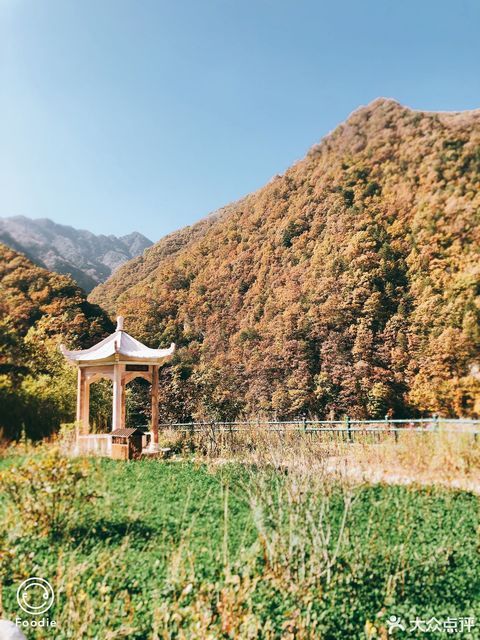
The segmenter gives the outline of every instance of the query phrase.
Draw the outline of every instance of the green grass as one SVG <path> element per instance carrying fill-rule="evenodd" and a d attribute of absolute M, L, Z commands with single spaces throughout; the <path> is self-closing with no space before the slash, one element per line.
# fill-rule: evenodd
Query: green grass
<path fill-rule="evenodd" d="M 2 573 L 4 617 L 13 618 L 19 613 L 14 594 L 19 581 L 34 574 L 51 580 L 58 598 L 51 615 L 60 622 L 54 638 L 218 638 L 324 638 L 330 640 L 379 637 L 388 615 L 395 614 L 405 618 L 480 615 L 480 559 L 478 551 L 479 512 L 477 496 L 439 489 L 392 486 L 362 486 L 354 489 L 355 498 L 347 519 L 345 533 L 330 579 L 307 569 L 319 546 L 311 537 L 307 512 L 315 514 L 324 496 L 318 487 L 305 499 L 305 490 L 288 505 L 291 478 L 275 472 L 253 471 L 230 465 L 213 470 L 191 463 L 146 462 L 123 463 L 106 460 L 92 462 L 90 482 L 104 497 L 88 508 L 72 500 L 72 518 L 59 536 L 15 531 L 14 520 L 3 511 Z M 251 495 L 260 496 L 268 536 L 286 535 L 292 516 L 297 520 L 299 542 L 294 540 L 287 554 L 267 557 L 251 506 Z M 337 539 L 343 512 L 343 488 L 333 486 L 328 490 L 326 515 L 331 526 L 331 547 Z M 269 486 L 280 502 L 269 503 L 264 489 Z M 238 623 L 225 624 L 227 604 Z M 480 622 L 473 635 L 460 637 L 480 638 Z M 37 630 L 31 637 L 53 637 Z M 369 620 L 372 636 L 364 635 Z M 202 616 L 210 621 L 198 626 Z M 433 633 L 417 637 L 436 637 Z"/>

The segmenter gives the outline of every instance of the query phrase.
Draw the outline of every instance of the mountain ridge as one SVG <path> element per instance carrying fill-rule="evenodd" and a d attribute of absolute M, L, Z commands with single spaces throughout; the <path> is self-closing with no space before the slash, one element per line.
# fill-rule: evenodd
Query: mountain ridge
<path fill-rule="evenodd" d="M 442 120 L 442 116 L 446 117 L 445 125 L 450 126 L 461 126 L 461 122 L 465 117 L 474 116 L 480 123 L 480 108 L 462 111 L 433 111 L 409 108 L 403 105 L 395 99 L 386 97 L 379 97 L 368 104 L 360 106 L 350 113 L 345 122 L 339 125 L 325 135 L 320 142 L 313 145 L 307 152 L 304 158 L 296 161 L 283 173 L 274 175 L 264 186 L 236 201 L 226 205 L 218 210 L 213 212 L 196 222 L 183 228 L 168 234 L 152 245 L 151 250 L 164 244 L 169 245 L 179 242 L 181 251 L 183 247 L 183 236 L 189 234 L 192 240 L 196 239 L 209 229 L 212 225 L 235 209 L 236 206 L 267 188 L 277 180 L 282 178 L 299 164 L 306 162 L 308 158 L 317 154 L 323 145 L 327 144 L 332 135 L 339 135 L 350 121 L 354 121 L 358 116 L 362 117 L 364 113 L 386 105 L 415 114 L 436 116 Z M 138 261 L 126 262 L 120 276 L 116 279 L 110 279 L 107 286 L 110 287 L 115 286 L 115 280 L 124 281 L 128 276 L 131 268 L 135 268 L 138 263 L 145 264 L 145 260 L 142 256 Z M 107 310 L 111 313 L 115 313 L 115 308 L 106 300 Z M 99 289 L 94 295 L 105 290 L 101 284 Z M 147 256 L 152 255 L 147 251 Z"/>
<path fill-rule="evenodd" d="M 90 294 L 91 301 L 101 301 L 110 313 L 121 312 L 134 335 L 153 343 L 176 341 L 179 346 L 176 364 L 162 373 L 165 415 L 235 417 L 243 413 L 265 413 L 287 418 L 302 413 L 323 416 L 381 417 L 386 411 L 406 415 L 436 412 L 446 415 L 480 415 L 480 386 L 471 372 L 480 359 L 480 230 L 480 111 L 439 113 L 413 110 L 383 98 L 357 110 L 284 173 L 241 201 L 225 207 L 221 216 L 170 235 L 168 243 L 179 250 L 165 254 L 163 239 L 147 251 L 140 262 L 128 263 Z"/>
<path fill-rule="evenodd" d="M 31 219 L 25 216 L 0 217 L 0 240 L 12 248 L 23 253 L 37 265 L 58 273 L 70 275 L 81 286 L 87 291 L 106 279 L 124 262 L 137 256 L 154 243 L 136 231 L 120 237 L 113 235 L 96 235 L 89 231 L 75 228 L 71 226 L 58 224 L 48 218 Z"/>

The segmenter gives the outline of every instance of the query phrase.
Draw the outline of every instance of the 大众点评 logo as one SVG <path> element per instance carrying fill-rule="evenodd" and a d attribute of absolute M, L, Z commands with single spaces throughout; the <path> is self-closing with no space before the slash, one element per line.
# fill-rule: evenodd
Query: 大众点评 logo
<path fill-rule="evenodd" d="M 428 618 L 416 617 L 407 621 L 396 615 L 390 615 L 387 621 L 388 634 L 393 635 L 396 631 L 400 631 L 410 633 L 419 632 L 428 634 L 435 632 L 450 634 L 458 634 L 466 632 L 469 633 L 476 625 L 476 619 L 472 616 L 449 617 L 440 619 L 435 617 Z"/>

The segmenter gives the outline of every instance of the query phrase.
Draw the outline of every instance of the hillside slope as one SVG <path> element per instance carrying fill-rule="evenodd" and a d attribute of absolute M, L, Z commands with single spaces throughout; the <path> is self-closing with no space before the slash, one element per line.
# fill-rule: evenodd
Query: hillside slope
<path fill-rule="evenodd" d="M 154 245 L 146 250 L 143 254 L 126 263 L 119 268 L 113 277 L 109 278 L 108 282 L 97 286 L 91 294 L 92 300 L 99 301 L 102 307 L 114 315 L 116 308 L 116 301 L 123 292 L 144 280 L 148 280 L 155 269 L 166 260 L 172 259 L 200 239 L 204 237 L 213 225 L 235 210 L 235 204 L 225 207 L 211 214 L 197 223 L 167 235 Z"/>
<path fill-rule="evenodd" d="M 165 417 L 217 416 L 226 417 L 262 412 L 284 417 L 307 413 L 323 416 L 379 417 L 391 410 L 397 415 L 437 411 L 443 415 L 480 415 L 480 260 L 480 111 L 447 114 L 412 111 L 391 100 L 380 99 L 357 111 L 294 166 L 205 226 L 204 221 L 189 229 L 186 243 L 183 231 L 169 237 L 168 244 L 180 246 L 172 253 L 163 250 L 165 239 L 146 252 L 142 259 L 125 264 L 112 278 L 92 292 L 91 299 L 126 315 L 129 331 L 152 344 L 177 342 L 180 347 L 176 365 L 163 372 Z"/>
<path fill-rule="evenodd" d="M 30 437 L 40 437 L 57 429 L 61 421 L 73 421 L 74 414 L 76 386 L 74 369 L 66 365 L 57 348 L 60 341 L 78 348 L 91 346 L 112 330 L 111 322 L 101 309 L 87 301 L 84 293 L 69 277 L 50 272 L 35 265 L 24 256 L 0 243 L 0 436 L 18 437 L 23 428 Z"/>
<path fill-rule="evenodd" d="M 0 241 L 14 249 L 23 253 L 38 265 L 61 274 L 69 275 L 81 286 L 88 291 L 108 278 L 120 265 L 142 253 L 142 252 L 153 243 L 140 233 L 135 232 L 122 237 L 97 235 L 90 232 L 58 224 L 48 219 L 32 219 L 22 216 L 0 218 Z"/>

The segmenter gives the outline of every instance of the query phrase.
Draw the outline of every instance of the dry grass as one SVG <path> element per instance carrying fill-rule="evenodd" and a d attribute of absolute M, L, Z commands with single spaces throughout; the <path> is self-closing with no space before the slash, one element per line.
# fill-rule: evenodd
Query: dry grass
<path fill-rule="evenodd" d="M 218 431 L 208 426 L 193 433 L 170 430 L 162 433 L 163 446 L 170 446 L 182 457 L 193 455 L 196 459 L 216 464 L 234 461 L 258 468 L 295 469 L 316 477 L 332 476 L 338 480 L 357 483 L 362 482 L 397 484 L 436 484 L 480 493 L 480 442 L 472 433 L 452 433 L 444 431 L 419 433 L 406 430 L 395 437 L 390 433 L 369 434 L 355 433 L 351 442 L 345 434 L 319 433 L 305 433 L 291 430 L 277 431 L 262 429 L 254 426 L 240 431 Z"/>
<path fill-rule="evenodd" d="M 409 433 L 400 434 L 397 442 L 388 441 L 375 445 L 354 445 L 350 451 L 335 461 L 344 474 L 353 479 L 371 482 L 437 484 L 480 493 L 480 445 L 471 434 L 435 433 Z"/>

